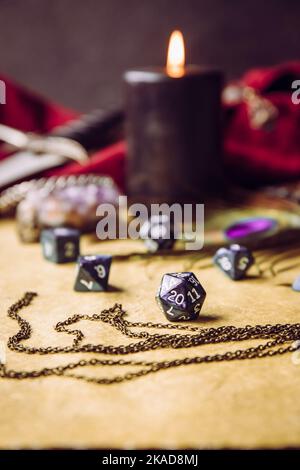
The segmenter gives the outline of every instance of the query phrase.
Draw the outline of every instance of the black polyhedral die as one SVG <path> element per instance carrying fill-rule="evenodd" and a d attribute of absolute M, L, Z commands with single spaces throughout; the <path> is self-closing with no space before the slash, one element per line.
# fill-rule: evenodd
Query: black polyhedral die
<path fill-rule="evenodd" d="M 80 232 L 75 229 L 64 227 L 59 227 L 51 229 L 46 229 L 42 231 L 40 240 L 41 242 L 44 258 L 55 263 L 64 263 L 76 261 L 78 257 L 80 250 Z"/>
<path fill-rule="evenodd" d="M 206 296 L 206 292 L 195 275 L 191 272 L 183 272 L 181 273 L 168 273 L 163 276 L 159 290 L 156 297 L 158 304 L 168 320 L 172 321 L 189 320 L 193 320 L 198 317 Z"/>
<path fill-rule="evenodd" d="M 74 288 L 75 291 L 79 291 L 83 292 L 94 291 L 98 292 L 102 291 L 106 291 L 108 287 L 108 280 L 112 259 L 111 255 L 91 255 L 87 256 L 80 256 L 78 259 L 78 270 Z"/>
<path fill-rule="evenodd" d="M 171 221 L 169 216 L 161 214 L 163 215 L 158 215 L 152 216 L 149 220 L 145 221 L 141 228 L 140 233 L 141 238 L 144 239 L 145 244 L 147 248 L 150 252 L 155 252 L 160 250 L 164 250 L 171 249 L 173 246 L 175 241 L 174 238 L 174 226 Z"/>
<path fill-rule="evenodd" d="M 228 248 L 223 247 L 218 249 L 213 259 L 215 264 L 227 275 L 233 280 L 239 280 L 245 277 L 247 270 L 252 266 L 254 262 L 254 258 L 251 252 L 245 247 L 237 244 L 233 244 Z"/>

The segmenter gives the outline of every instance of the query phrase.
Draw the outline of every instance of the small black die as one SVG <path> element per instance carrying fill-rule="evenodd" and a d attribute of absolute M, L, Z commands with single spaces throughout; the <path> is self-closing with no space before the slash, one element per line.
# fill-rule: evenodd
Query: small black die
<path fill-rule="evenodd" d="M 74 288 L 75 291 L 79 291 L 83 292 L 94 291 L 98 292 L 101 291 L 106 291 L 108 287 L 108 280 L 112 259 L 111 255 L 91 255 L 87 256 L 82 256 L 78 258 L 78 270 Z"/>
<path fill-rule="evenodd" d="M 80 232 L 75 229 L 63 227 L 58 227 L 56 228 L 43 230 L 41 234 L 41 240 L 42 250 L 44 258 L 55 263 L 63 263 L 72 262 L 77 260 L 79 254 Z"/>
<path fill-rule="evenodd" d="M 195 275 L 191 272 L 185 272 L 181 273 L 169 273 L 164 275 L 156 298 L 159 305 L 168 320 L 172 321 L 189 320 L 193 320 L 198 317 L 206 296 L 206 292 Z"/>
<path fill-rule="evenodd" d="M 228 248 L 223 247 L 218 250 L 214 256 L 214 263 L 226 274 L 233 280 L 239 280 L 245 277 L 247 270 L 252 266 L 254 262 L 254 258 L 251 252 L 245 247 L 237 244 L 233 244 Z"/>
<path fill-rule="evenodd" d="M 173 246 L 175 241 L 174 232 L 174 226 L 170 219 L 170 217 L 166 215 L 157 215 L 152 217 L 142 225 L 140 232 L 140 236 L 144 241 L 147 248 L 150 252 L 155 252 L 160 250 L 164 250 L 171 249 Z"/>

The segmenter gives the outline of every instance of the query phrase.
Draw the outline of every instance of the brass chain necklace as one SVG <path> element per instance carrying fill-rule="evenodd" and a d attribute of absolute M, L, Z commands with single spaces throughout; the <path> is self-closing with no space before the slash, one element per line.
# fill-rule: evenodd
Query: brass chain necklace
<path fill-rule="evenodd" d="M 64 347 L 26 347 L 21 342 L 30 338 L 32 329 L 28 321 L 21 317 L 18 312 L 25 307 L 30 305 L 37 293 L 28 292 L 8 309 L 8 316 L 17 321 L 20 327 L 19 332 L 8 339 L 8 346 L 11 350 L 28 354 L 38 354 L 43 355 L 61 353 L 68 353 L 89 352 L 116 355 L 124 355 L 163 348 L 171 348 L 175 349 L 192 347 L 200 345 L 259 339 L 268 340 L 263 344 L 249 348 L 221 354 L 198 356 L 166 361 L 122 360 L 106 360 L 94 358 L 70 363 L 66 365 L 29 371 L 23 371 L 9 370 L 4 364 L 0 365 L 0 378 L 17 379 L 24 379 L 53 376 L 63 376 L 100 384 L 113 384 L 127 381 L 159 371 L 184 365 L 259 358 L 293 352 L 300 347 L 292 342 L 300 339 L 300 323 L 292 324 L 261 325 L 240 327 L 230 326 L 223 326 L 215 328 L 203 328 L 179 324 L 167 324 L 147 322 L 130 322 L 124 318 L 125 313 L 120 304 L 116 304 L 111 308 L 94 315 L 74 315 L 54 326 L 57 332 L 64 332 L 74 336 L 72 345 Z M 109 324 L 129 338 L 140 339 L 137 342 L 119 346 L 105 345 L 82 344 L 84 333 L 78 329 L 67 328 L 81 320 L 100 321 Z M 88 366 L 100 366 L 138 366 L 139 370 L 108 378 L 99 378 L 74 374 L 72 370 Z M 132 332 L 132 328 L 161 329 L 187 331 L 187 334 L 151 334 L 147 331 Z"/>

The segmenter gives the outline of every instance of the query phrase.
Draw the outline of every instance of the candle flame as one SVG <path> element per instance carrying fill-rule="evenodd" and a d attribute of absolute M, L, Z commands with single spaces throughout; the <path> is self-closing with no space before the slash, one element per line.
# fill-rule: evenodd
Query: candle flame
<path fill-rule="evenodd" d="M 167 71 L 168 75 L 175 78 L 180 77 L 184 75 L 185 55 L 185 51 L 183 35 L 180 30 L 176 30 L 172 32 L 169 43 L 167 58 Z"/>

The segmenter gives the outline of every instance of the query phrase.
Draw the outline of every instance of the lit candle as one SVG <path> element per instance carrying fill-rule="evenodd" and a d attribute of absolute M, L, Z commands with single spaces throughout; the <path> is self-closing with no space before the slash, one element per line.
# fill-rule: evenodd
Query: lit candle
<path fill-rule="evenodd" d="M 220 122 L 220 101 L 222 82 L 222 74 L 214 69 L 190 65 L 185 67 L 184 41 L 180 31 L 174 31 L 171 36 L 168 51 L 167 64 L 165 68 L 157 68 L 153 67 L 127 71 L 125 75 L 128 153 L 127 188 L 129 196 L 136 200 L 150 202 L 203 202 L 206 195 L 216 193 L 220 188 L 221 161 L 220 156 L 221 145 Z"/>
<path fill-rule="evenodd" d="M 167 63 L 166 65 L 167 73 L 170 77 L 177 78 L 182 77 L 185 72 L 185 52 L 184 41 L 183 36 L 181 32 L 176 29 L 172 34 L 170 38 L 167 57 Z"/>

